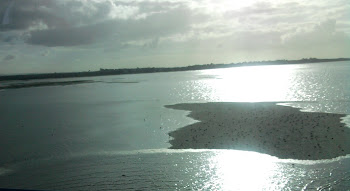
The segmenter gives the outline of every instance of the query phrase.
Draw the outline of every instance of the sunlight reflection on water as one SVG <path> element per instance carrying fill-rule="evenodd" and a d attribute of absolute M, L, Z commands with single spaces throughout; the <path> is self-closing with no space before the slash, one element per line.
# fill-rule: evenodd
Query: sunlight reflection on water
<path fill-rule="evenodd" d="M 259 154 L 251 152 L 241 152 L 225 150 L 226 151 L 218 152 L 213 157 L 209 159 L 211 165 L 216 166 L 216 170 L 213 177 L 215 180 L 214 181 L 221 183 L 220 190 L 229 190 L 233 188 L 240 190 L 258 190 L 262 188 L 266 188 L 271 184 L 271 180 L 274 179 L 275 173 L 279 171 L 275 158 L 271 157 L 271 156 Z M 279 183 L 279 186 L 282 186 L 283 179 L 278 179 Z M 252 180 L 255 182 L 252 185 Z"/>
<path fill-rule="evenodd" d="M 183 89 L 177 91 L 177 95 L 181 96 L 184 102 L 281 102 L 290 102 L 289 106 L 301 108 L 305 111 L 314 111 L 336 113 L 350 114 L 350 102 L 349 75 L 350 67 L 345 63 L 328 63 L 330 64 L 318 63 L 320 64 L 289 65 L 257 66 L 217 69 L 205 70 L 196 72 L 199 79 L 189 80 L 182 82 Z"/>
<path fill-rule="evenodd" d="M 243 102 L 247 101 L 251 102 L 270 101 L 290 100 L 291 86 L 292 88 L 296 71 L 299 67 L 291 66 L 257 66 L 255 67 L 245 67 L 203 71 L 203 75 L 214 75 L 220 79 L 214 80 L 206 80 L 200 81 L 199 88 L 201 89 L 210 90 L 208 95 L 216 100 L 225 101 L 238 101 Z"/>
<path fill-rule="evenodd" d="M 346 101 L 350 100 L 349 79 L 348 73 L 350 69 L 345 63 L 336 65 L 332 63 L 332 64 L 289 65 L 261 66 L 242 67 L 206 70 L 196 72 L 199 79 L 188 81 L 182 84 L 186 89 L 180 92 L 182 97 L 188 97 L 192 100 L 221 101 L 228 102 L 232 101 L 239 102 L 286 101 Z M 335 67 L 329 67 L 333 64 Z"/>

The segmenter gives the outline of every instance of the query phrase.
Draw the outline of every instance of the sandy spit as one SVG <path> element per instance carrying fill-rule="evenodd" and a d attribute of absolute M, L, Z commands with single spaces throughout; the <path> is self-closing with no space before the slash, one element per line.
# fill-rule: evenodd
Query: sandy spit
<path fill-rule="evenodd" d="M 299 109 L 286 106 L 275 105 L 277 103 L 204 103 L 184 104 L 168 105 L 167 108 L 190 111 L 189 117 L 201 121 L 168 133 L 173 138 L 170 142 L 172 149 L 230 149 L 252 151 L 268 154 L 280 158 L 286 158 L 306 160 L 331 159 L 339 156 L 343 156 L 350 153 L 350 129 L 342 123 L 340 118 L 346 116 L 341 114 L 302 112 Z"/>

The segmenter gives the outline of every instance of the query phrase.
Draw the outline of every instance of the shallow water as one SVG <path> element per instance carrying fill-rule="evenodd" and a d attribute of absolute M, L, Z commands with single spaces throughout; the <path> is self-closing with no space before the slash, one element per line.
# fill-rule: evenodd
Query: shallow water
<path fill-rule="evenodd" d="M 309 189 L 338 190 L 350 189 L 350 161 L 348 156 L 328 161 L 324 160 L 313 162 L 308 161 L 280 160 L 266 155 L 240 151 L 195 150 L 174 151 L 166 149 L 170 146 L 167 133 L 195 121 L 186 117 L 186 112 L 167 109 L 163 105 L 187 102 L 268 101 L 288 102 L 289 105 L 301 108 L 305 111 L 317 111 L 350 114 L 350 62 L 345 62 L 315 64 L 249 67 L 181 72 L 80 78 L 100 82 L 67 86 L 52 86 L 5 90 L 0 92 L 0 187 L 63 190 L 137 189 L 184 190 L 200 189 L 209 190 L 215 189 L 222 190 L 305 190 Z M 138 83 L 108 83 L 111 82 L 132 82 Z"/>
<path fill-rule="evenodd" d="M 44 159 L 17 164 L 14 172 L 3 175 L 0 180 L 0 184 L 5 187 L 27 188 L 49 190 L 129 190 L 246 190 L 343 190 L 347 190 L 349 186 L 350 174 L 348 170 L 350 166 L 350 157 L 343 157 L 330 160 L 316 161 L 281 160 L 270 156 L 251 152 L 227 150 L 141 150 L 143 151 L 125 152 L 90 153 L 86 155 L 73 155 L 67 159 L 61 158 Z"/>

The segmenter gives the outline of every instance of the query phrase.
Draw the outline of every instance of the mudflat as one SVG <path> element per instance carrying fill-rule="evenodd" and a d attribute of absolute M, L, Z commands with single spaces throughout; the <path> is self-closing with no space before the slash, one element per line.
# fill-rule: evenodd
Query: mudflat
<path fill-rule="evenodd" d="M 340 121 L 344 114 L 339 114 L 312 112 L 302 112 L 298 109 L 287 106 L 278 105 L 272 102 L 250 103 L 235 102 L 231 103 L 200 103 L 168 105 L 165 107 L 180 110 L 192 111 L 188 116 L 200 122 L 192 124 L 169 133 L 173 139 L 169 141 L 172 149 L 229 149 L 253 151 L 267 154 L 281 158 L 286 158 L 308 160 L 328 159 L 346 155 L 350 153 L 350 128 Z"/>

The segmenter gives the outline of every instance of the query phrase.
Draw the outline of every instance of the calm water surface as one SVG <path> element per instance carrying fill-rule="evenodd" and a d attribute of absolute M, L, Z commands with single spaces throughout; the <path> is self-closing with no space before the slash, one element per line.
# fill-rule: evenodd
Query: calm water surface
<path fill-rule="evenodd" d="M 54 86 L 5 90 L 0 92 L 0 187 L 55 190 L 99 190 L 103 189 L 176 190 L 306 190 L 310 189 L 329 190 L 350 190 L 350 155 L 330 160 L 308 161 L 279 159 L 274 157 L 253 152 L 222 150 L 169 150 L 169 132 L 195 121 L 186 117 L 187 112 L 167 109 L 163 105 L 179 103 L 206 102 L 229 102 L 233 101 L 246 102 L 275 101 L 301 108 L 305 111 L 317 111 L 350 114 L 350 62 L 344 62 L 314 64 L 248 67 L 182 72 L 113 76 L 83 78 L 100 82 L 67 86 Z M 348 116 L 344 121 L 350 123 Z"/>

